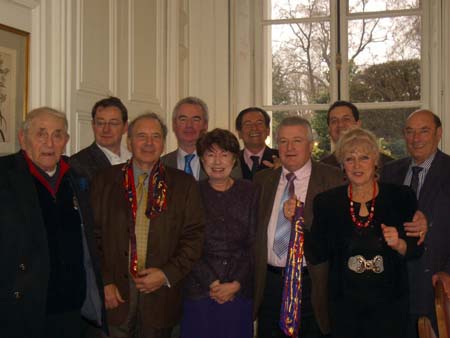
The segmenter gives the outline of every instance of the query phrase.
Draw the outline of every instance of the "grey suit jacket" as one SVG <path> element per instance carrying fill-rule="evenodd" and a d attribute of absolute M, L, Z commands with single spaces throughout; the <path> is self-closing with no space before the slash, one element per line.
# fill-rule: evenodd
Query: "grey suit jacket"
<path fill-rule="evenodd" d="M 425 250 L 423 256 L 419 259 L 408 262 L 410 294 L 410 311 L 414 314 L 429 315 L 432 319 L 435 315 L 434 306 L 434 294 L 432 286 L 432 275 L 440 270 L 450 273 L 450 247 L 449 243 L 450 235 L 450 156 L 438 150 L 427 174 L 420 192 L 418 203 L 420 209 L 425 215 L 429 225 L 429 229 L 425 239 Z M 408 157 L 386 164 L 382 171 L 381 180 L 390 183 L 403 184 L 406 175 L 412 159 Z"/>
<path fill-rule="evenodd" d="M 94 177 L 98 172 L 111 166 L 111 164 L 106 156 L 94 141 L 89 147 L 83 149 L 70 157 L 69 164 L 75 171 L 79 175 L 87 178 L 90 183 Z"/>
<path fill-rule="evenodd" d="M 177 150 L 175 150 L 161 157 L 161 160 L 164 165 L 177 169 L 178 169 L 177 160 Z M 236 165 L 233 169 L 230 175 L 232 177 L 235 179 L 239 179 L 242 178 L 242 172 L 239 159 L 236 160 Z M 209 178 L 201 165 L 200 169 L 199 176 L 199 181 L 202 180 Z"/>
<path fill-rule="evenodd" d="M 280 178 L 282 171 L 281 167 L 277 169 L 266 169 L 259 172 L 254 176 L 254 182 L 260 186 L 260 199 L 255 249 L 256 250 L 255 269 L 255 284 L 254 313 L 256 315 L 262 302 L 265 285 L 267 265 L 267 231 Z M 339 169 L 313 161 L 311 174 L 306 197 L 304 215 L 306 229 L 310 229 L 312 223 L 313 207 L 313 200 L 318 193 L 328 190 L 344 183 L 342 173 Z M 328 278 L 328 265 L 326 263 L 315 266 L 308 264 L 308 269 L 314 286 L 311 294 L 313 306 L 317 321 L 323 333 L 329 333 L 330 329 L 328 314 L 327 284 Z"/>

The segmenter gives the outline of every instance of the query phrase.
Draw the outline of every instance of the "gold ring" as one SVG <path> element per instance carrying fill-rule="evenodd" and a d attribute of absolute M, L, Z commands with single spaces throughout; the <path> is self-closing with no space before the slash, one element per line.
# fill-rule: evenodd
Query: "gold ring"
<path fill-rule="evenodd" d="M 420 237 L 424 236 L 424 231 L 420 231 L 419 234 Z"/>

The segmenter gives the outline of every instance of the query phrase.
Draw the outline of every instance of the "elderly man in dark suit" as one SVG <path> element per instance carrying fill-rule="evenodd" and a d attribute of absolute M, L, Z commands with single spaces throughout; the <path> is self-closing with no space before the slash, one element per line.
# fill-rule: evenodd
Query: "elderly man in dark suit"
<path fill-rule="evenodd" d="M 286 264 L 287 249 L 278 250 L 278 232 L 283 203 L 282 199 L 287 186 L 293 185 L 296 198 L 305 202 L 305 225 L 308 229 L 312 223 L 312 203 L 315 195 L 343 183 L 342 173 L 336 168 L 316 162 L 311 159 L 311 154 L 313 146 L 313 139 L 311 127 L 308 121 L 300 117 L 294 116 L 285 119 L 280 123 L 277 133 L 277 141 L 282 167 L 274 170 L 263 170 L 255 175 L 254 182 L 260 186 L 261 190 L 259 218 L 259 225 L 256 238 L 255 314 L 258 315 L 258 337 L 285 337 L 278 326 L 283 285 L 283 271 Z M 320 337 L 329 333 L 329 327 L 327 301 L 327 283 L 326 266 L 322 265 L 304 267 L 303 272 L 303 280 L 301 337 Z M 315 286 L 311 292 L 311 281 Z"/>
<path fill-rule="evenodd" d="M 240 153 L 239 159 L 243 178 L 246 179 L 252 180 L 255 173 L 263 169 L 274 167 L 273 163 L 278 157 L 278 151 L 267 146 L 265 142 L 270 133 L 270 116 L 264 109 L 257 107 L 250 107 L 241 111 L 236 118 L 236 129 L 238 132 L 239 138 L 244 142 L 244 148 Z"/>
<path fill-rule="evenodd" d="M 69 138 L 67 131 L 67 121 L 65 115 L 47 106 L 31 111 L 27 116 L 22 128 L 19 132 L 19 139 L 22 150 L 18 153 L 0 158 L 0 264 L 2 268 L 0 283 L 0 318 L 1 336 L 10 338 L 21 337 L 51 338 L 80 337 L 81 315 L 100 326 L 104 320 L 102 284 L 93 235 L 90 209 L 86 203 L 88 199 L 86 191 L 80 190 L 78 178 L 62 155 Z"/>
<path fill-rule="evenodd" d="M 91 198 L 101 261 L 108 321 L 111 337 L 134 337 L 159 338 L 170 337 L 172 328 L 180 318 L 181 310 L 181 292 L 183 279 L 189 272 L 194 262 L 200 257 L 204 234 L 203 215 L 198 186 L 192 176 L 162 164 L 159 157 L 163 151 L 167 129 L 158 116 L 152 112 L 138 117 L 129 124 L 127 143 L 132 155 L 131 161 L 124 165 L 113 166 L 98 175 L 91 188 Z"/>
<path fill-rule="evenodd" d="M 70 164 L 79 174 L 83 176 L 90 182 L 98 171 L 109 167 L 112 165 L 123 163 L 130 158 L 130 154 L 126 147 L 121 145 L 122 137 L 126 132 L 128 125 L 128 110 L 118 97 L 108 97 L 95 103 L 92 109 L 92 128 L 94 136 L 94 142 L 88 147 L 71 156 L 70 160 Z"/>
<path fill-rule="evenodd" d="M 433 301 L 434 297 L 432 282 L 433 275 L 441 271 L 450 272 L 450 248 L 449 244 L 450 232 L 450 157 L 439 150 L 438 145 L 442 135 L 442 128 L 440 118 L 428 110 L 419 110 L 414 112 L 407 118 L 404 133 L 405 140 L 410 157 L 404 158 L 388 164 L 383 169 L 381 179 L 386 182 L 408 185 L 417 193 L 419 208 L 425 215 L 429 225 L 429 229 L 425 239 L 425 251 L 422 257 L 418 260 L 408 262 L 410 297 L 410 308 L 411 318 L 409 338 L 417 337 L 417 320 L 419 316 L 425 315 L 431 318 L 436 332 L 436 320 Z M 414 235 L 418 232 L 423 238 L 423 229 L 412 227 L 406 230 Z"/>

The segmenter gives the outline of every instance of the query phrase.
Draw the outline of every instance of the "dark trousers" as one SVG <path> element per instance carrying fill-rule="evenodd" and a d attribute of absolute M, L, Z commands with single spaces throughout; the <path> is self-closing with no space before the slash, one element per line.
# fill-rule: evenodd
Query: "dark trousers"
<path fill-rule="evenodd" d="M 80 310 L 75 310 L 77 311 L 73 311 L 55 314 L 51 314 L 47 315 L 46 320 L 45 327 L 45 331 L 44 338 L 80 338 L 81 332 L 80 328 L 81 326 L 81 317 Z"/>
<path fill-rule="evenodd" d="M 266 285 L 264 291 L 264 296 L 258 316 L 258 338 L 284 338 L 286 337 L 280 328 L 279 323 L 284 279 L 282 273 L 283 269 L 279 268 L 275 268 L 268 266 L 266 277 Z M 311 280 L 306 268 L 305 268 L 302 275 L 302 296 L 300 329 L 298 338 L 319 338 L 323 337 L 314 316 L 311 301 Z"/>
<path fill-rule="evenodd" d="M 330 302 L 332 317 L 332 338 L 406 338 L 408 322 L 408 308 L 406 299 L 393 299 L 370 304 L 362 300 L 357 299 L 351 300 L 349 296 L 343 299 Z"/>
<path fill-rule="evenodd" d="M 142 316 L 139 312 L 138 306 L 140 294 L 130 276 L 130 288 L 129 311 L 128 316 L 125 322 L 118 326 L 109 326 L 110 338 L 171 338 L 172 328 L 150 328 L 146 325 L 145 329 L 141 320 Z"/>

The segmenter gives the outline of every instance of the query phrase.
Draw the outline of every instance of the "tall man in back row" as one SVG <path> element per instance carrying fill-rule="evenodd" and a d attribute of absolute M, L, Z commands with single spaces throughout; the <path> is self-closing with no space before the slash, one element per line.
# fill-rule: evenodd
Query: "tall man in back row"
<path fill-rule="evenodd" d="M 316 162 L 311 159 L 311 154 L 313 147 L 313 136 L 311 126 L 307 120 L 297 116 L 292 116 L 285 119 L 280 123 L 276 137 L 282 167 L 272 170 L 263 170 L 255 175 L 254 182 L 260 186 L 261 192 L 258 217 L 259 221 L 256 238 L 255 295 L 255 314 L 258 318 L 258 338 L 280 338 L 285 336 L 278 325 L 279 321 L 284 279 L 283 272 L 286 265 L 287 253 L 286 239 L 289 240 L 290 222 L 286 225 L 283 210 L 286 191 L 291 190 L 297 198 L 305 203 L 304 215 L 305 227 L 309 229 L 312 223 L 312 206 L 314 197 L 319 193 L 344 183 L 341 171 L 336 168 Z M 302 274 L 301 334 L 300 338 L 318 338 L 330 333 L 327 299 L 327 266 L 321 265 L 304 267 Z M 315 285 L 315 293 L 311 295 L 311 282 Z"/>
<path fill-rule="evenodd" d="M 15 338 L 29 337 L 38 338 L 77 338 L 81 336 L 82 316 L 101 327 L 104 322 L 103 301 L 103 289 L 93 235 L 91 210 L 89 209 L 87 191 L 80 187 L 79 178 L 68 165 L 66 157 L 62 156 L 69 138 L 67 131 L 67 120 L 64 114 L 48 107 L 42 107 L 29 112 L 19 132 L 20 152 L 0 158 L 0 264 L 2 271 L 0 281 L 0 329 L 2 337 Z"/>
<path fill-rule="evenodd" d="M 437 333 L 436 317 L 434 306 L 434 296 L 432 282 L 432 278 L 439 278 L 439 272 L 450 273 L 450 247 L 449 243 L 450 233 L 450 156 L 437 149 L 442 135 L 442 126 L 439 117 L 428 110 L 419 110 L 414 112 L 407 118 L 404 133 L 405 142 L 410 156 L 387 164 L 382 171 L 381 180 L 390 183 L 409 185 L 416 192 L 419 210 L 423 212 L 428 220 L 429 230 L 425 239 L 425 251 L 420 259 L 408 262 L 409 283 L 410 291 L 410 328 L 408 338 L 417 338 L 417 321 L 420 316 L 426 316 L 430 318 Z"/>
<path fill-rule="evenodd" d="M 259 171 L 273 166 L 274 159 L 278 158 L 278 151 L 267 146 L 265 142 L 270 133 L 270 116 L 264 109 L 257 107 L 250 107 L 241 111 L 236 118 L 236 129 L 238 132 L 239 138 L 244 142 L 244 148 L 240 153 L 239 159 L 243 178 L 246 179 L 252 180 L 253 176 Z"/>
<path fill-rule="evenodd" d="M 331 141 L 336 144 L 339 138 L 343 133 L 351 128 L 361 127 L 361 123 L 359 110 L 353 103 L 346 101 L 335 101 L 329 108 L 327 114 L 327 119 L 328 129 Z M 334 152 L 322 158 L 320 162 L 333 166 L 340 167 Z M 380 151 L 379 165 L 382 166 L 386 163 L 394 159 Z"/>
<path fill-rule="evenodd" d="M 149 113 L 137 117 L 129 125 L 127 140 L 128 147 L 132 154 L 131 161 L 124 165 L 113 166 L 98 175 L 91 188 L 91 196 L 100 255 L 108 320 L 111 336 L 115 338 L 135 337 L 142 338 L 168 338 L 181 315 L 181 299 L 182 281 L 189 272 L 194 262 L 200 257 L 203 241 L 203 214 L 198 185 L 192 176 L 162 164 L 160 156 L 163 151 L 168 130 L 157 114 Z"/>

